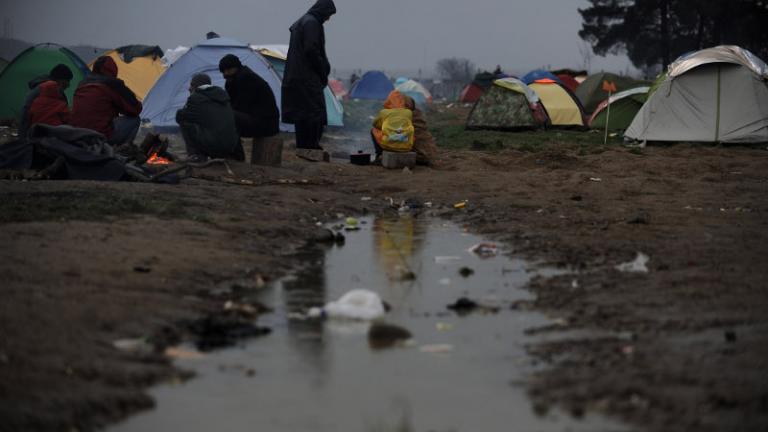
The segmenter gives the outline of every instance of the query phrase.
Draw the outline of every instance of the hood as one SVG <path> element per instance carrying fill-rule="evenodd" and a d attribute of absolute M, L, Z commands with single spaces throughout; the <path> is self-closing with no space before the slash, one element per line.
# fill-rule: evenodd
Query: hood
<path fill-rule="evenodd" d="M 225 90 L 220 87 L 211 85 L 204 85 L 199 87 L 198 87 L 194 94 L 196 94 L 211 100 L 217 103 L 224 104 L 228 103 L 230 100 L 229 96 Z"/>
<path fill-rule="evenodd" d="M 323 22 L 327 21 L 330 17 L 336 13 L 336 8 L 333 0 L 317 0 L 317 2 L 309 9 L 308 14 L 315 16 L 319 21 Z"/>
<path fill-rule="evenodd" d="M 46 81 L 39 85 L 40 91 L 40 96 L 52 97 L 57 98 L 61 96 L 61 87 L 56 81 L 50 80 Z"/>

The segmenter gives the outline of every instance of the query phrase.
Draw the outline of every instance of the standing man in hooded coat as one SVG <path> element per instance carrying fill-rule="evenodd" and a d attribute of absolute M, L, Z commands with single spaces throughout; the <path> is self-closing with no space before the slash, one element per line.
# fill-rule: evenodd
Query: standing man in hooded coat
<path fill-rule="evenodd" d="M 332 0 L 318 0 L 313 7 L 290 27 L 291 35 L 289 48 L 282 86 L 282 114 L 284 123 L 295 124 L 297 149 L 316 149 L 321 150 L 320 143 L 324 127 L 327 123 L 327 116 L 323 91 L 327 84 L 331 68 L 325 50 L 325 37 L 323 25 L 337 11 Z"/>

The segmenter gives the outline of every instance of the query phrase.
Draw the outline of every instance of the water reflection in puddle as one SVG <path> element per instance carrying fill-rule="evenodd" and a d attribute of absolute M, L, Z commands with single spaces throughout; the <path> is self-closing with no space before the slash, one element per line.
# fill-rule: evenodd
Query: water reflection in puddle
<path fill-rule="evenodd" d="M 522 333 L 527 328 L 548 323 L 540 314 L 509 310 L 511 302 L 532 297 L 520 288 L 535 274 L 548 272 L 520 260 L 499 256 L 482 260 L 466 250 L 482 240 L 455 225 L 436 220 L 402 217 L 390 219 L 362 219 L 361 230 L 347 233 L 346 245 L 330 247 L 326 254 L 309 261 L 305 269 L 284 280 L 264 295 L 263 302 L 276 310 L 259 321 L 274 328 L 272 335 L 192 361 L 179 361 L 179 366 L 197 371 L 199 377 L 179 386 L 159 386 L 151 392 L 157 402 L 157 410 L 138 415 L 112 429 L 118 431 L 176 430 L 195 431 L 567 431 L 622 430 L 615 425 L 595 416 L 576 420 L 562 414 L 536 416 L 521 384 L 533 370 L 523 346 L 536 340 Z M 354 287 L 374 290 L 393 307 L 385 321 L 409 329 L 415 339 L 411 345 L 376 351 L 368 346 L 366 324 L 288 319 L 293 314 L 335 299 Z M 475 313 L 459 317 L 445 306 L 463 296 L 501 307 L 499 313 Z M 417 279 L 402 281 L 403 270 L 412 269 Z M 463 266 L 475 271 L 468 278 L 459 274 Z"/>

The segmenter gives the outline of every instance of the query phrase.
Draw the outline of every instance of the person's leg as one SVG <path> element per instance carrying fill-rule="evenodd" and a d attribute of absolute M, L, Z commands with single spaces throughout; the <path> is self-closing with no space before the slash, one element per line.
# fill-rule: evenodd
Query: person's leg
<path fill-rule="evenodd" d="M 241 140 L 239 140 L 232 152 L 228 157 L 234 160 L 239 161 L 245 161 L 245 155 Z"/>
<path fill-rule="evenodd" d="M 133 117 L 119 116 L 113 120 L 113 127 L 114 129 L 112 137 L 108 141 L 108 143 L 113 145 L 132 144 L 140 128 L 140 119 L 137 117 Z"/>
<path fill-rule="evenodd" d="M 253 137 L 254 133 L 253 120 L 251 116 L 245 113 L 237 111 L 234 111 L 236 127 L 238 134 L 242 137 Z"/>
<path fill-rule="evenodd" d="M 383 152 L 383 150 L 381 147 L 378 143 L 373 133 L 373 131 L 371 131 L 371 138 L 374 148 L 376 157 L 380 157 Z"/>
<path fill-rule="evenodd" d="M 196 131 L 197 125 L 193 124 L 180 124 L 180 131 L 185 144 L 185 149 L 188 159 L 207 159 L 208 156 L 203 148 L 195 141 L 194 137 L 199 135 L 199 131 Z"/>

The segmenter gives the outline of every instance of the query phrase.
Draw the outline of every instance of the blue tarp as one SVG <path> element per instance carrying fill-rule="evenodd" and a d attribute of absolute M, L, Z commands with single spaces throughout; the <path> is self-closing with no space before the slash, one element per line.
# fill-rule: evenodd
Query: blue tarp
<path fill-rule="evenodd" d="M 529 85 L 534 82 L 538 80 L 545 79 L 550 79 L 560 84 L 562 84 L 561 80 L 556 76 L 548 71 L 542 70 L 534 70 L 525 75 L 521 80 L 527 85 Z"/>
<path fill-rule="evenodd" d="M 216 38 L 207 40 L 192 48 L 169 67 L 165 73 L 160 77 L 145 99 L 141 118 L 150 121 L 153 126 L 161 130 L 178 128 L 175 119 L 176 111 L 183 107 L 189 95 L 188 87 L 192 76 L 198 73 L 206 73 L 211 77 L 213 85 L 224 87 L 225 81 L 218 69 L 218 65 L 221 58 L 228 54 L 234 54 L 239 58 L 243 65 L 247 66 L 264 79 L 269 85 L 275 97 L 279 109 L 281 105 L 281 81 L 278 75 L 267 60 L 260 54 L 251 50 L 248 45 L 233 39 L 225 38 Z M 293 126 L 281 123 L 280 130 L 288 132 L 293 131 Z"/>
<path fill-rule="evenodd" d="M 379 71 L 370 71 L 365 73 L 361 79 L 355 83 L 349 97 L 352 99 L 361 99 L 386 100 L 390 92 L 394 90 L 393 84 L 385 74 Z"/>

